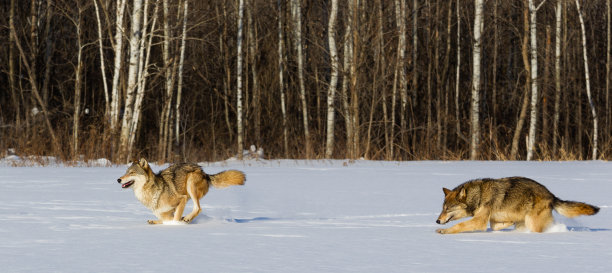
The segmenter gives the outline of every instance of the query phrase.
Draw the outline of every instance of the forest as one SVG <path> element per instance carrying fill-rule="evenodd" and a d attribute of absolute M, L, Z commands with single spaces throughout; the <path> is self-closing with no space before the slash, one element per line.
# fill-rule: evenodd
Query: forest
<path fill-rule="evenodd" d="M 611 27 L 611 0 L 390 0 L 205 0 L 0 0 L 0 155 L 51 156 L 67 162 L 105 158 L 117 164 L 143 157 L 155 162 L 216 161 L 244 155 L 278 159 L 467 160 L 610 160 L 612 156 L 612 113 L 610 103 Z M 246 152 L 252 147 L 264 153 Z"/>

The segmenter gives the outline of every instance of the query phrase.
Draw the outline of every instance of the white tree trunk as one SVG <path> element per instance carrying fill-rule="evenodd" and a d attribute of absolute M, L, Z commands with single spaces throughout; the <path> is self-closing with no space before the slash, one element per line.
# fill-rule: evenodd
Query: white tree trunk
<path fill-rule="evenodd" d="M 175 108 L 175 134 L 176 144 L 178 147 L 180 138 L 179 139 L 180 133 L 180 121 L 181 117 L 180 112 L 180 108 L 182 93 L 183 73 L 183 69 L 185 53 L 185 48 L 187 32 L 186 24 L 187 26 L 188 6 L 188 0 L 184 0 L 184 11 L 183 18 L 182 33 L 180 50 L 180 54 L 178 70 L 178 77 L 177 96 Z"/>
<path fill-rule="evenodd" d="M 334 128 L 335 118 L 334 103 L 336 88 L 338 80 L 338 72 L 339 58 L 337 54 L 337 50 L 335 38 L 335 28 L 338 10 L 338 0 L 332 0 L 328 26 L 328 37 L 330 52 L 331 72 L 331 76 L 327 99 L 327 130 L 326 141 L 325 158 L 331 158 L 333 154 L 334 138 Z"/>
<path fill-rule="evenodd" d="M 530 55 L 531 59 L 530 63 L 531 67 L 531 102 L 530 123 L 528 136 L 527 157 L 527 161 L 531 160 L 533 156 L 533 151 L 535 144 L 537 121 L 538 114 L 537 116 L 538 88 L 538 73 L 537 50 L 537 29 L 536 25 L 537 21 L 537 9 L 534 3 L 535 0 L 530 0 L 528 1 L 530 17 Z"/>
<path fill-rule="evenodd" d="M 237 99 L 237 133 L 238 155 L 239 159 L 242 159 L 243 149 L 244 151 L 243 130 L 243 123 L 242 116 L 243 112 L 242 97 L 242 72 L 243 68 L 242 53 L 243 31 L 244 0 L 240 0 L 239 3 L 238 17 L 237 50 Z"/>
<path fill-rule="evenodd" d="M 344 35 L 343 56 L 343 75 L 341 91 L 343 111 L 344 115 L 346 135 L 346 158 L 352 158 L 351 153 L 353 145 L 353 128 L 350 107 L 348 97 L 349 90 L 350 70 L 352 59 L 352 20 L 353 19 L 352 12 L 352 6 L 349 2 L 348 12 L 346 16 L 346 27 Z"/>
<path fill-rule="evenodd" d="M 257 43 L 256 27 L 253 18 L 253 14 L 256 4 L 254 0 L 251 0 L 250 4 L 247 10 L 249 51 L 249 59 L 251 71 L 252 83 L 252 97 L 254 128 L 255 145 L 258 147 L 262 144 L 261 137 L 261 96 L 259 86 L 259 80 L 256 57 L 258 48 Z"/>
<path fill-rule="evenodd" d="M 82 51 L 83 47 L 82 42 L 82 27 L 81 29 L 82 21 L 82 11 L 80 6 L 77 2 L 78 18 L 75 23 L 77 39 L 77 62 L 75 70 L 75 83 L 74 90 L 75 94 L 74 101 L 73 126 L 72 143 L 72 160 L 78 160 L 79 134 L 80 119 L 81 105 L 82 81 L 82 72 L 83 68 L 82 59 Z"/>
<path fill-rule="evenodd" d="M 146 89 L 146 83 L 148 75 L 148 66 L 150 58 L 150 54 L 152 43 L 153 34 L 154 33 L 157 20 L 158 2 L 157 0 L 153 14 L 153 19 L 150 34 L 147 33 L 148 25 L 148 11 L 149 1 L 145 0 L 144 8 L 143 31 L 141 42 L 140 56 L 138 78 L 139 83 L 138 84 L 134 106 L 134 112 L 130 129 L 130 134 L 128 147 L 130 155 L 135 142 L 135 137 L 138 130 L 142 103 Z M 148 42 L 146 42 L 147 34 L 148 36 Z M 146 53 L 144 53 L 145 47 L 146 49 Z"/>
<path fill-rule="evenodd" d="M 406 46 L 406 4 L 405 0 L 395 0 L 395 11 L 398 36 L 398 45 L 397 49 L 398 59 L 398 69 L 395 73 L 399 73 L 399 90 L 401 102 L 400 115 L 400 121 L 402 140 L 405 140 L 406 131 L 407 101 L 408 103 L 407 85 L 406 56 L 405 58 Z M 413 39 L 416 39 L 416 29 L 413 24 Z M 405 141 L 402 141 L 401 145 L 406 145 Z M 415 19 L 414 23 L 416 23 Z"/>
<path fill-rule="evenodd" d="M 610 0 L 606 0 L 606 20 L 607 28 L 606 35 L 607 39 L 606 52 L 606 109 L 607 115 L 606 117 L 608 130 L 610 130 L 610 122 L 612 119 L 612 109 L 610 109 L 610 63 L 611 61 L 610 50 L 612 50 L 612 44 L 610 40 L 612 37 L 612 15 L 610 9 Z"/>
<path fill-rule="evenodd" d="M 478 159 L 478 149 L 480 137 L 479 118 L 479 106 L 480 80 L 481 66 L 480 62 L 481 46 L 481 35 L 483 23 L 483 0 L 475 0 L 475 17 L 474 24 L 473 59 L 472 93 L 471 106 L 471 136 L 470 155 L 470 159 L 474 160 Z"/>
<path fill-rule="evenodd" d="M 97 5 L 98 0 L 93 0 L 96 14 L 96 18 L 98 33 L 98 40 L 100 59 L 100 64 L 102 79 L 103 86 L 104 90 L 105 104 L 105 116 L 110 117 L 110 108 L 109 93 L 107 81 L 106 77 L 105 64 L 105 60 L 103 46 L 103 32 L 98 4 Z"/>
<path fill-rule="evenodd" d="M 284 68 L 283 64 L 284 56 L 283 50 L 284 46 L 283 32 L 282 13 L 282 8 L 281 4 L 282 0 L 277 0 L 278 12 L 278 55 L 279 77 L 279 87 L 280 91 L 281 107 L 283 127 L 283 133 L 284 153 L 286 158 L 288 158 L 288 135 L 286 103 L 286 98 L 284 86 Z"/>
<path fill-rule="evenodd" d="M 111 129 L 114 133 L 117 129 L 119 117 L 120 98 L 119 87 L 119 80 L 121 73 L 121 67 L 123 60 L 123 40 L 124 30 L 123 19 L 125 11 L 126 0 L 121 0 L 118 4 L 117 8 L 116 17 L 115 37 L 114 58 L 114 68 L 113 75 L 111 93 L 112 91 L 111 102 L 111 114 L 110 118 L 111 125 Z"/>
<path fill-rule="evenodd" d="M 553 126 L 553 154 L 556 155 L 557 153 L 558 141 L 559 113 L 561 94 L 561 37 L 562 0 L 557 0 L 557 4 L 555 10 L 555 70 L 554 74 L 555 80 L 555 99 L 554 103 Z"/>
<path fill-rule="evenodd" d="M 595 107 L 591 96 L 589 70 L 587 53 L 586 40 L 585 27 L 580 5 L 578 0 L 574 0 L 576 5 L 581 27 L 582 41 L 583 51 L 583 55 L 585 71 L 585 78 L 586 90 L 589 103 L 593 120 L 593 137 L 592 160 L 597 160 L 598 136 L 598 120 Z"/>
<path fill-rule="evenodd" d="M 297 53 L 298 73 L 298 77 L 300 92 L 300 98 L 302 106 L 302 115 L 303 121 L 306 153 L 306 157 L 310 158 L 312 152 L 310 132 L 309 129 L 307 101 L 305 88 L 304 81 L 304 72 L 302 43 L 301 20 L 301 5 L 300 0 L 292 0 L 292 11 L 294 23 L 294 27 L 295 45 Z"/>
<path fill-rule="evenodd" d="M 460 84 L 460 78 L 461 56 L 461 30 L 460 4 L 460 0 L 457 0 L 456 4 L 457 34 L 457 42 L 456 40 L 457 48 L 457 52 L 456 56 L 457 60 L 456 68 L 455 95 L 455 112 L 456 126 L 457 142 L 461 135 L 461 123 L 459 105 L 459 96 L 460 92 L 459 88 Z"/>
<path fill-rule="evenodd" d="M 133 3 L 130 38 L 129 43 L 129 53 L 128 76 L 125 107 L 121 130 L 120 143 L 120 153 L 121 161 L 127 162 L 125 161 L 129 159 L 130 154 L 126 154 L 132 149 L 129 146 L 129 133 L 130 135 L 134 109 L 134 104 L 138 82 L 137 76 L 139 68 L 140 54 L 140 47 L 142 16 L 142 10 L 143 6 L 142 0 L 135 0 Z"/>

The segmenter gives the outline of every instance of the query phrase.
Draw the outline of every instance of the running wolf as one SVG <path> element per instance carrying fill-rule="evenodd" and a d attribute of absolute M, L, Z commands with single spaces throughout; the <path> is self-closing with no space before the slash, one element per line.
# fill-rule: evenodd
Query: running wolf
<path fill-rule="evenodd" d="M 180 163 L 172 165 L 156 174 L 154 174 L 146 160 L 143 158 L 138 161 L 133 162 L 124 175 L 116 181 L 121 184 L 122 188 L 132 188 L 136 197 L 141 203 L 154 212 L 159 220 L 149 220 L 148 224 L 159 224 L 169 220 L 189 222 L 193 220 L 201 211 L 199 201 L 208 191 L 211 184 L 216 188 L 223 188 L 235 185 L 244 185 L 245 177 L 244 173 L 236 170 L 230 170 L 212 175 L 206 174 L 199 165 L 192 163 Z M 189 199 L 192 199 L 194 204 L 192 212 L 185 217 L 182 217 L 185 206 Z"/>
<path fill-rule="evenodd" d="M 449 234 L 479 230 L 485 231 L 489 222 L 492 230 L 500 230 L 514 225 L 517 230 L 522 230 L 526 228 L 533 232 L 542 232 L 553 222 L 552 209 L 560 214 L 571 218 L 581 215 L 594 215 L 599 211 L 599 207 L 580 202 L 561 200 L 551 193 L 546 187 L 531 179 L 523 177 L 506 177 L 508 178 L 495 179 L 487 178 L 468 181 L 451 190 L 443 188 L 445 196 L 442 212 L 435 223 L 445 224 L 452 220 L 456 220 L 466 217 L 473 216 L 473 218 L 446 229 L 436 229 L 438 233 Z"/>

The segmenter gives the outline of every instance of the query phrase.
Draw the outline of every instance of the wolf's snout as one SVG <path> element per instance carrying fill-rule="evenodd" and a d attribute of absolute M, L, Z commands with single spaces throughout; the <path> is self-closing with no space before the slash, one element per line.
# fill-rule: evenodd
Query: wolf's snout
<path fill-rule="evenodd" d="M 120 178 L 116 180 L 118 181 L 116 182 L 121 183 L 121 179 Z"/>
<path fill-rule="evenodd" d="M 437 220 L 436 221 L 437 224 L 441 224 L 441 222 L 439 219 Z"/>

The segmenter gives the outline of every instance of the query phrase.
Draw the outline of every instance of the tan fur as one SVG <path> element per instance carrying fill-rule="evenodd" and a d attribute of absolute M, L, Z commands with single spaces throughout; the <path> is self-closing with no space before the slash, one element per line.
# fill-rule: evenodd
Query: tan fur
<path fill-rule="evenodd" d="M 435 230 L 439 233 L 446 234 L 474 231 L 486 231 L 489 223 L 492 230 L 499 230 L 515 225 L 516 230 L 527 229 L 534 232 L 543 232 L 554 220 L 552 214 L 553 209 L 567 217 L 573 217 L 581 215 L 592 215 L 597 213 L 599 208 L 585 203 L 572 201 L 564 201 L 556 197 L 542 185 L 533 180 L 523 177 L 509 177 L 498 179 L 480 179 L 468 181 L 451 190 L 443 188 L 445 197 L 443 205 L 443 209 L 436 222 L 440 224 L 445 224 L 450 221 L 472 216 L 473 218 L 455 225 L 449 228 Z"/>
<path fill-rule="evenodd" d="M 235 185 L 243 185 L 245 180 L 245 175 L 241 171 L 233 170 L 228 170 L 215 175 L 211 176 L 211 181 L 212 185 L 216 188 L 224 188 Z"/>
<path fill-rule="evenodd" d="M 222 188 L 234 185 L 244 185 L 245 177 L 244 173 L 234 170 L 226 171 L 213 175 L 206 174 L 199 165 L 192 163 L 181 163 L 175 164 L 161 171 L 155 175 L 147 162 L 144 158 L 139 161 L 134 163 L 127 169 L 125 174 L 117 180 L 125 188 L 132 187 L 137 199 L 157 216 L 158 220 L 149 220 L 149 224 L 160 224 L 169 220 L 191 222 L 201 211 L 199 200 L 207 193 L 211 184 L 217 188 Z M 187 216 L 182 217 L 186 204 L 189 199 L 193 200 L 194 205 L 192 210 Z"/>

